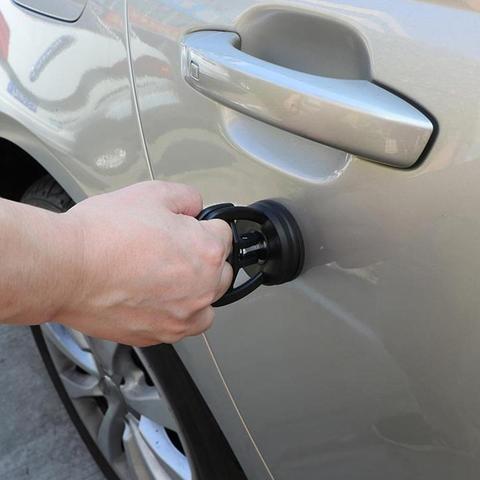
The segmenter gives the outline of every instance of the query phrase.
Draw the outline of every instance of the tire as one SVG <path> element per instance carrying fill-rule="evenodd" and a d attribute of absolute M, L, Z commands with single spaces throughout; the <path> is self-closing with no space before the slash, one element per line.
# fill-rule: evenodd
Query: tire
<path fill-rule="evenodd" d="M 172 346 L 161 345 L 140 349 L 91 338 L 73 330 L 53 323 L 32 327 L 32 333 L 50 377 L 69 415 L 92 455 L 107 479 L 115 480 L 157 478 L 212 480 L 246 480 L 245 475 L 222 432 L 192 379 Z M 72 207 L 75 203 L 55 180 L 47 175 L 34 183 L 23 195 L 22 202 L 60 213 Z"/>

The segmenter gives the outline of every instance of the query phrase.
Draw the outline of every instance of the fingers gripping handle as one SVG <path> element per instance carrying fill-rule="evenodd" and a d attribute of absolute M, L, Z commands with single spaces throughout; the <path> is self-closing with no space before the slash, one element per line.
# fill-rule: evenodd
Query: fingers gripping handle
<path fill-rule="evenodd" d="M 304 251 L 302 235 L 296 222 L 288 210 L 278 202 L 271 200 L 265 200 L 246 207 L 226 203 L 210 206 L 203 210 L 197 218 L 201 220 L 221 219 L 229 223 L 232 230 L 232 251 L 227 260 L 231 265 L 233 270 L 233 277 L 231 286 L 223 296 L 212 305 L 216 307 L 227 305 L 237 301 L 252 292 L 262 284 L 271 285 L 280 284 L 294 279 L 300 274 L 304 260 Z M 246 282 L 236 287 L 234 286 L 237 275 L 241 268 L 245 268 L 250 277 Z M 246 221 L 250 225 L 255 223 L 255 228 L 240 233 L 237 221 Z"/>
<path fill-rule="evenodd" d="M 263 273 L 259 272 L 249 279 L 248 281 L 237 287 L 234 287 L 235 280 L 241 267 L 244 266 L 242 263 L 241 239 L 237 227 L 236 222 L 240 213 L 239 211 L 243 207 L 236 207 L 232 204 L 227 203 L 211 206 L 202 211 L 197 218 L 201 220 L 221 219 L 229 223 L 232 230 L 232 251 L 227 260 L 231 264 L 233 271 L 233 275 L 232 282 L 227 292 L 218 300 L 212 305 L 216 307 L 227 305 L 243 298 L 261 285 L 263 281 Z"/>

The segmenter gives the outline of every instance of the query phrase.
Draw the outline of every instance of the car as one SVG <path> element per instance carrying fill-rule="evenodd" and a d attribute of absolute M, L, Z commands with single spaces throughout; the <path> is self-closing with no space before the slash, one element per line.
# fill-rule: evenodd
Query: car
<path fill-rule="evenodd" d="M 202 193 L 206 206 L 227 203 L 247 206 L 270 198 L 286 207 L 298 226 L 304 245 L 304 265 L 298 277 L 281 285 L 261 286 L 241 300 L 216 308 L 216 322 L 205 334 L 169 345 L 135 348 L 93 338 L 59 324 L 49 323 L 31 328 L 46 367 L 76 427 L 108 479 L 282 480 L 341 479 L 477 479 L 480 471 L 479 290 L 480 188 L 480 6 L 475 0 L 235 0 L 7 0 L 0 5 L 0 196 L 61 212 L 87 197 L 145 180 L 160 179 L 192 184 Z"/>

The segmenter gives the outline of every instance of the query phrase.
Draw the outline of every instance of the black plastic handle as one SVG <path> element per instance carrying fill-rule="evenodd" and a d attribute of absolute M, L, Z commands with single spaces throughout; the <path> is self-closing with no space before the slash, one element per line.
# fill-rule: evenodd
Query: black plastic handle
<path fill-rule="evenodd" d="M 215 307 L 224 306 L 237 301 L 246 296 L 260 286 L 263 282 L 263 272 L 259 271 L 247 281 L 238 287 L 234 287 L 235 280 L 241 267 L 246 265 L 240 261 L 241 255 L 241 239 L 236 224 L 236 220 L 245 220 L 254 222 L 261 225 L 267 222 L 268 218 L 263 213 L 253 210 L 252 208 L 235 206 L 230 203 L 225 203 L 209 207 L 202 211 L 197 218 L 200 220 L 220 219 L 228 222 L 232 230 L 232 251 L 227 260 L 231 265 L 233 270 L 233 277 L 231 285 L 227 292 L 218 300 L 212 304 Z"/>
<path fill-rule="evenodd" d="M 230 304 L 246 296 L 261 285 L 278 285 L 295 279 L 301 272 L 304 262 L 304 247 L 302 235 L 298 225 L 293 216 L 285 206 L 274 200 L 262 200 L 247 207 L 243 206 L 235 206 L 230 203 L 219 204 L 207 208 L 201 212 L 197 218 L 201 220 L 221 219 L 229 223 L 233 234 L 232 251 L 227 261 L 233 266 L 233 281 L 228 291 L 212 305 L 217 307 Z M 249 276 L 249 280 L 239 286 L 234 287 L 236 277 L 242 267 Z M 243 221 L 241 228 L 250 225 L 256 225 L 246 232 L 239 232 L 238 221 Z"/>

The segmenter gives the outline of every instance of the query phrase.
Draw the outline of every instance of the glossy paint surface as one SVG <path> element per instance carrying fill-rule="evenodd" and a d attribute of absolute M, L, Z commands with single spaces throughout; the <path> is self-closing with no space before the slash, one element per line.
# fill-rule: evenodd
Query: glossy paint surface
<path fill-rule="evenodd" d="M 218 311 L 216 324 L 206 336 L 184 340 L 177 348 L 228 438 L 249 478 L 303 479 L 320 478 L 465 479 L 478 478 L 480 446 L 480 383 L 477 373 L 480 333 L 478 284 L 480 227 L 478 211 L 480 164 L 479 108 L 480 104 L 480 36 L 478 3 L 471 0 L 336 0 L 284 0 L 280 2 L 201 0 L 129 0 L 128 21 L 137 97 L 133 96 L 123 1 L 90 0 L 78 22 L 70 24 L 30 12 L 6 0 L 0 7 L 0 121 L 3 137 L 12 140 L 41 162 L 76 200 L 151 177 L 135 108 L 138 99 L 146 147 L 156 177 L 195 184 L 209 203 L 228 201 L 245 205 L 264 198 L 278 198 L 291 208 L 303 230 L 307 249 L 305 273 L 292 284 L 261 289 L 242 302 Z M 214 28 L 238 32 L 246 53 L 287 68 L 334 78 L 370 78 L 387 89 L 410 99 L 436 119 L 439 134 L 427 156 L 415 169 L 401 171 L 376 164 L 252 119 L 199 94 L 184 81 L 181 69 L 181 42 L 191 31 Z"/>
<path fill-rule="evenodd" d="M 101 1 L 91 0 L 85 9 L 81 18 L 74 24 L 56 20 L 27 10 L 9 1 L 2 2 L 0 10 L 0 118 L 3 136 L 13 141 L 26 150 L 52 173 L 77 200 L 86 196 L 117 188 L 131 183 L 149 178 L 148 166 L 140 136 L 131 87 L 124 18 L 125 8 L 123 1 Z"/>
<path fill-rule="evenodd" d="M 250 478 L 303 479 L 320 478 L 463 479 L 478 478 L 480 443 L 480 383 L 477 372 L 480 333 L 478 284 L 480 225 L 478 212 L 480 165 L 479 109 L 480 105 L 480 36 L 478 8 L 472 1 L 284 0 L 273 7 L 270 3 L 250 0 L 177 2 L 166 0 L 130 0 L 129 19 L 136 88 L 146 143 L 156 177 L 195 184 L 209 203 L 228 201 L 245 205 L 264 198 L 278 198 L 289 207 L 302 227 L 306 243 L 306 267 L 299 279 L 288 285 L 260 289 L 241 302 L 217 311 L 217 322 L 205 337 L 245 430 L 242 434 L 218 397 L 218 381 L 206 376 L 198 338 L 183 343 L 177 348 L 221 424 Z M 382 166 L 300 137 L 248 117 L 199 94 L 183 80 L 181 69 L 181 43 L 186 33 L 202 29 L 220 29 L 238 32 L 250 51 L 272 62 L 310 71 L 317 58 L 315 48 L 295 52 L 295 21 L 286 29 L 285 16 L 301 13 L 320 25 L 327 18 L 343 25 L 365 41 L 373 81 L 409 98 L 432 115 L 440 127 L 434 144 L 423 162 L 414 169 L 403 171 Z M 346 67 L 333 56 L 325 64 L 334 73 Z M 341 34 L 317 39 L 333 48 Z M 261 51 L 267 37 L 268 44 L 286 47 Z M 301 24 L 297 35 L 309 46 Z M 269 17 L 268 25 L 255 20 Z M 257 450 L 257 463 L 250 453 Z"/>

